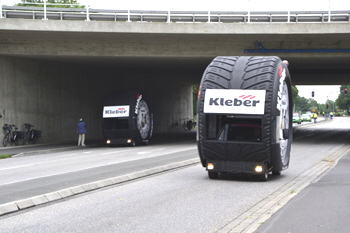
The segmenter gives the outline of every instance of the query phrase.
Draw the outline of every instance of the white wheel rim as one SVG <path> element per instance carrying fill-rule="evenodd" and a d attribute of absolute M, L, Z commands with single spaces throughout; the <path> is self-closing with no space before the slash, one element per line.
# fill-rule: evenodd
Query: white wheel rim
<path fill-rule="evenodd" d="M 280 118 L 281 120 L 279 129 L 280 141 L 280 152 L 281 158 L 283 165 L 286 158 L 288 150 L 288 143 L 289 139 L 284 139 L 283 136 L 283 129 L 289 129 L 289 120 L 290 122 L 289 115 L 289 101 L 288 88 L 286 82 L 283 82 L 282 94 L 281 98 L 281 102 L 280 113 L 281 111 Z"/>

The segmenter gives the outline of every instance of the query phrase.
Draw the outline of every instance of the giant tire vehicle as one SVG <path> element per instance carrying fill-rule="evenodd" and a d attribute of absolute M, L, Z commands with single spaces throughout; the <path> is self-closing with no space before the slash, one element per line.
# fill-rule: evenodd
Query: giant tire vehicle
<path fill-rule="evenodd" d="M 137 90 L 121 90 L 111 92 L 106 96 L 104 104 L 102 125 L 103 129 L 103 135 L 106 143 L 110 145 L 123 145 L 127 144 L 133 146 L 137 145 L 148 144 L 149 140 L 152 136 L 153 124 L 152 114 L 151 114 L 148 106 L 142 94 Z M 117 112 L 123 112 L 120 117 Z M 107 110 L 112 114 L 108 114 Z"/>
<path fill-rule="evenodd" d="M 289 165 L 292 136 L 292 103 L 291 80 L 287 66 L 280 58 L 271 56 L 259 57 L 241 56 L 243 57 L 217 57 L 209 65 L 204 72 L 199 90 L 197 107 L 198 119 L 198 135 L 197 139 L 199 155 L 202 165 L 207 169 L 209 178 L 216 179 L 220 173 L 247 173 L 263 181 L 267 181 L 269 172 L 275 175 L 280 175 L 282 170 L 286 169 Z M 208 89 L 226 89 L 230 91 L 244 90 L 265 90 L 258 93 L 265 93 L 264 105 L 261 114 L 210 113 L 204 112 L 206 93 L 217 91 Z M 224 100 L 212 98 L 210 104 L 226 104 Z M 235 135 L 231 141 L 228 140 L 229 134 Z M 255 139 L 248 139 L 253 135 Z"/>

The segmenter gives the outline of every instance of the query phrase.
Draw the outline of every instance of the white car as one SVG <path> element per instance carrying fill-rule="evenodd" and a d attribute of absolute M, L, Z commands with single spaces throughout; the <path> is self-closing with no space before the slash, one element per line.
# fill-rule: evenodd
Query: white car
<path fill-rule="evenodd" d="M 307 114 L 303 114 L 301 117 L 301 119 L 303 122 L 306 121 L 311 122 L 311 116 Z"/>
<path fill-rule="evenodd" d="M 302 121 L 300 115 L 298 113 L 294 113 L 293 116 L 293 123 L 296 123 L 301 124 Z"/>

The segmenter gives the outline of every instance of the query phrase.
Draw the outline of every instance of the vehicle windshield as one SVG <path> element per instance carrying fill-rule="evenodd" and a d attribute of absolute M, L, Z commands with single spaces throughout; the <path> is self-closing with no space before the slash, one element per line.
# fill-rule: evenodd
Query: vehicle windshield
<path fill-rule="evenodd" d="M 261 142 L 261 126 L 257 124 L 247 123 L 233 123 L 229 124 L 225 124 L 222 129 L 219 135 L 217 140 L 224 141 L 235 141 L 256 142 Z"/>
<path fill-rule="evenodd" d="M 125 129 L 129 129 L 129 127 L 128 118 L 105 118 L 103 119 L 104 123 L 104 130 L 116 130 Z"/>

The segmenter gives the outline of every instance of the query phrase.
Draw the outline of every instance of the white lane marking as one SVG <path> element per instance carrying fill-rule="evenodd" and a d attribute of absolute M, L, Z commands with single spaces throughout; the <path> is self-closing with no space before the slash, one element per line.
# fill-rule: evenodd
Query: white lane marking
<path fill-rule="evenodd" d="M 34 166 L 31 164 L 27 164 L 29 165 L 24 165 L 12 167 L 4 168 L 0 169 L 0 171 L 10 170 L 11 169 L 15 169 L 27 167 Z"/>
<path fill-rule="evenodd" d="M 153 153 L 159 151 L 165 150 L 167 148 L 161 148 L 159 149 L 158 149 L 146 151 L 137 152 L 137 154 L 141 154 L 140 155 L 144 154 L 148 154 Z"/>
<path fill-rule="evenodd" d="M 102 165 L 86 167 L 79 169 L 69 171 L 58 173 L 47 175 L 34 177 L 26 179 L 18 180 L 13 182 L 5 183 L 1 184 L 0 186 L 14 184 L 20 182 L 28 181 L 37 179 L 49 177 L 59 175 L 75 172 L 82 171 L 89 169 L 107 166 L 111 165 L 115 165 L 121 163 L 139 160 L 143 159 L 145 158 L 136 158 L 132 159 L 129 159 L 116 162 L 108 163 L 106 163 Z M 186 151 L 197 149 L 197 146 L 189 148 L 186 149 L 180 150 L 174 152 L 159 154 L 160 155 L 148 156 L 151 157 L 155 157 L 162 156 L 168 154 L 176 153 Z"/>
<path fill-rule="evenodd" d="M 115 151 L 102 153 L 101 155 L 108 155 L 118 153 L 124 152 L 128 152 L 136 150 L 136 149 L 132 150 L 129 150 Z"/>
<path fill-rule="evenodd" d="M 69 154 L 65 154 L 61 156 L 58 159 L 45 161 L 36 163 L 23 165 L 19 166 L 15 166 L 11 167 L 3 168 L 0 169 L 0 172 L 3 171 L 7 170 L 20 168 L 34 166 L 45 164 L 60 162 L 60 161 L 67 160 L 68 155 L 69 156 L 75 156 L 77 157 L 68 158 L 71 159 L 77 159 L 84 158 L 89 156 L 91 155 L 85 156 L 87 155 L 80 156 L 76 156 L 79 153 L 73 153 Z M 104 155 L 120 153 L 128 151 L 134 151 L 132 150 L 124 150 L 120 151 L 115 151 L 108 153 L 104 153 L 100 155 Z M 90 154 L 94 151 L 90 150 L 92 151 L 82 152 L 85 154 Z M 61 152 L 60 152 L 58 153 L 63 153 Z"/>

